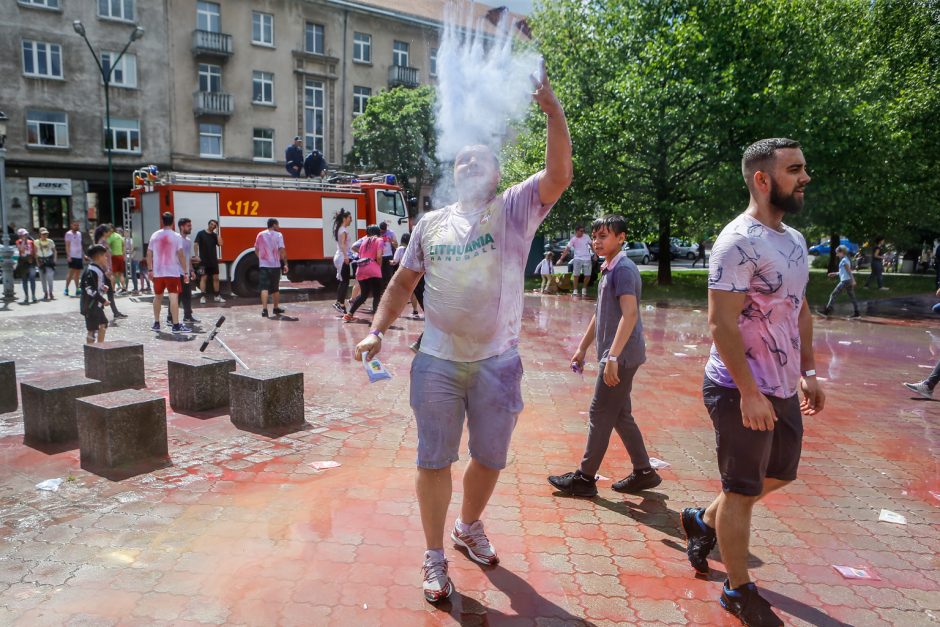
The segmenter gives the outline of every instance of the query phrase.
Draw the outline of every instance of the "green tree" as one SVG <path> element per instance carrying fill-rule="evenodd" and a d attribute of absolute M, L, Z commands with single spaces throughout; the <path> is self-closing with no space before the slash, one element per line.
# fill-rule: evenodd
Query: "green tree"
<path fill-rule="evenodd" d="M 357 168 L 372 169 L 396 174 L 400 183 L 413 197 L 417 197 L 423 186 L 431 183 L 437 174 L 438 165 L 435 159 L 436 134 L 434 127 L 434 89 L 430 86 L 422 86 L 413 90 L 401 87 L 381 92 L 370 98 L 365 112 L 354 119 L 352 125 L 354 144 L 346 159 L 347 163 Z"/>

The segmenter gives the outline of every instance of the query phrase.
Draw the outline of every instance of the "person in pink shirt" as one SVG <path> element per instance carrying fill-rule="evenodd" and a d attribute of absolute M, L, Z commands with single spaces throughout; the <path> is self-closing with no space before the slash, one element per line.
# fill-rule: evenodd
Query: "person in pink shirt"
<path fill-rule="evenodd" d="M 274 218 L 269 218 L 267 222 L 267 229 L 258 233 L 255 243 L 255 252 L 259 261 L 259 286 L 261 291 L 262 317 L 269 317 L 267 308 L 268 298 L 270 293 L 273 303 L 273 315 L 280 315 L 286 312 L 279 305 L 279 285 L 282 273 L 287 274 L 288 268 L 284 239 L 279 230 L 279 221 Z"/>
<path fill-rule="evenodd" d="M 383 286 L 383 255 L 385 242 L 381 235 L 381 229 L 376 225 L 370 225 L 366 231 L 367 235 L 365 239 L 360 245 L 358 253 L 359 257 L 356 270 L 356 278 L 360 286 L 360 294 L 351 302 L 349 311 L 343 317 L 344 322 L 351 322 L 355 320 L 354 314 L 369 296 L 380 293 Z"/>

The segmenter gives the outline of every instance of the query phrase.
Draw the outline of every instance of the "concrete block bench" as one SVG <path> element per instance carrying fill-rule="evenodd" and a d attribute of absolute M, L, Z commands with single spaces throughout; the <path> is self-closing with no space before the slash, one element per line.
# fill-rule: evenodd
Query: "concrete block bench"
<path fill-rule="evenodd" d="M 299 371 L 272 369 L 255 369 L 248 371 L 229 373 L 230 395 L 230 416 L 232 423 L 239 427 L 251 430 L 280 429 L 297 426 L 304 424 L 303 385 L 303 373 Z"/>
<path fill-rule="evenodd" d="M 84 345 L 84 357 L 85 373 L 88 378 L 95 379 L 102 383 L 102 392 L 106 392 L 132 388 L 145 388 L 143 344 L 119 341 L 101 343 Z"/>
<path fill-rule="evenodd" d="M 74 441 L 78 439 L 78 430 L 75 407 L 77 398 L 89 396 L 101 393 L 102 387 L 99 381 L 85 377 L 82 373 L 64 373 L 41 380 L 21 383 L 25 437 L 26 443 L 43 443 L 48 444 Z"/>
<path fill-rule="evenodd" d="M 2 360 L 0 363 L 0 413 L 5 413 L 15 411 L 18 407 L 16 380 L 15 363 L 13 360 Z"/>
<path fill-rule="evenodd" d="M 169 461 L 165 401 L 163 396 L 144 390 L 120 390 L 76 399 L 76 414 L 78 426 L 81 467 L 89 470 L 112 469 L 154 464 Z"/>
<path fill-rule="evenodd" d="M 229 373 L 236 371 L 236 363 L 234 359 L 214 359 L 206 357 L 185 357 L 168 360 L 169 405 L 175 410 L 192 411 L 203 411 L 229 406 Z"/>

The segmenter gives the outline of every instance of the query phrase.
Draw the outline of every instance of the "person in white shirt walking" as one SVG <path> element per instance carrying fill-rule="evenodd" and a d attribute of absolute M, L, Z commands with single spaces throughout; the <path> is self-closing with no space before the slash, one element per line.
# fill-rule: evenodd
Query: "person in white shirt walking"
<path fill-rule="evenodd" d="M 76 288 L 75 297 L 80 296 L 79 289 L 79 283 L 83 268 L 84 253 L 82 243 L 82 234 L 80 230 L 78 221 L 71 222 L 71 229 L 65 233 L 65 242 L 66 254 L 68 258 L 68 269 L 64 293 L 65 296 L 69 296 L 69 284 L 74 281 Z"/>
<path fill-rule="evenodd" d="M 173 215 L 167 211 L 161 218 L 163 228 L 152 235 L 149 242 L 147 253 L 147 263 L 152 281 L 154 294 L 153 306 L 154 320 L 152 330 L 160 332 L 160 314 L 164 290 L 169 293 L 170 309 L 173 333 L 191 333 L 192 329 L 181 324 L 179 317 L 179 295 L 182 290 L 183 281 L 188 282 L 188 275 L 183 275 L 182 270 L 186 262 L 184 257 L 182 237 L 173 230 Z"/>
<path fill-rule="evenodd" d="M 586 296 L 591 279 L 593 262 L 591 238 L 585 234 L 583 226 L 577 225 L 575 231 L 575 237 L 571 238 L 560 256 L 561 261 L 565 258 L 569 250 L 573 253 L 573 268 L 572 272 L 573 290 L 573 295 L 579 295 L 579 279 L 584 276 L 584 284 L 580 292 L 580 296 Z"/>
<path fill-rule="evenodd" d="M 269 317 L 267 307 L 269 292 L 273 302 L 273 315 L 279 315 L 286 312 L 279 305 L 279 285 L 282 271 L 285 275 L 288 271 L 285 245 L 283 236 L 279 231 L 279 224 L 277 219 L 271 217 L 267 222 L 267 229 L 262 231 L 257 235 L 255 243 L 255 251 L 259 261 L 259 284 L 261 292 L 262 317 Z"/>

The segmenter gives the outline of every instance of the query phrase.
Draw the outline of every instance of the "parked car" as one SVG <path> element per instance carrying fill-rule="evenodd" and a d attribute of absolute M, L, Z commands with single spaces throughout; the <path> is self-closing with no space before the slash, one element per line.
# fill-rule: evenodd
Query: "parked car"
<path fill-rule="evenodd" d="M 569 237 L 561 237 L 550 240 L 546 246 L 555 256 L 556 262 L 560 260 L 560 255 L 564 250 L 571 238 Z"/>
<path fill-rule="evenodd" d="M 828 239 L 813 246 L 808 249 L 809 254 L 814 255 L 830 255 L 830 243 Z M 851 255 L 855 255 L 859 249 L 859 245 L 850 241 L 847 237 L 842 237 L 840 240 L 840 244 L 846 246 Z"/>
<path fill-rule="evenodd" d="M 693 260 L 696 258 L 698 249 L 698 244 L 684 240 L 681 240 L 677 238 L 671 238 L 671 244 L 676 247 L 677 252 L 675 253 L 675 257 Z"/>
<path fill-rule="evenodd" d="M 638 264 L 648 264 L 652 258 L 649 250 L 646 244 L 642 242 L 625 242 L 622 248 L 628 258 Z"/>
<path fill-rule="evenodd" d="M 648 242 L 647 247 L 651 256 L 651 260 L 656 261 L 659 257 L 659 242 Z M 674 259 L 678 257 L 678 249 L 675 245 L 671 243 L 670 246 L 670 260 Z"/>

